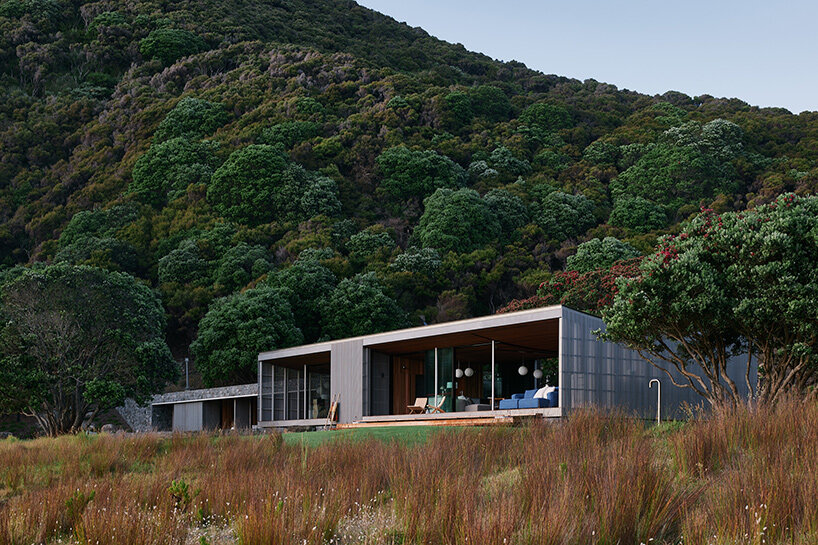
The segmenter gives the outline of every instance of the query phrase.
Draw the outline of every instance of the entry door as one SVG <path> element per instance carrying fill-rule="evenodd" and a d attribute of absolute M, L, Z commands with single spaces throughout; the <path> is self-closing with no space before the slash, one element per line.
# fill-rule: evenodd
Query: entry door
<path fill-rule="evenodd" d="M 418 380 L 418 377 L 423 375 L 423 361 L 399 357 L 392 357 L 392 390 L 393 394 L 392 399 L 392 414 L 405 414 L 408 412 L 407 407 L 413 403 L 420 392 L 418 391 L 417 384 L 423 382 Z"/>

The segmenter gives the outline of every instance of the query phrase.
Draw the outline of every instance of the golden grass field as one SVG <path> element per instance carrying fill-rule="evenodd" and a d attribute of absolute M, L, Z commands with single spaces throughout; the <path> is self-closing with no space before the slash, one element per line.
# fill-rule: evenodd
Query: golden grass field
<path fill-rule="evenodd" d="M 450 544 L 731 544 L 818 543 L 818 405 L 790 402 L 768 410 L 748 410 L 658 427 L 620 415 L 586 411 L 559 423 L 472 430 L 454 429 L 404 437 L 400 432 L 378 436 L 324 433 L 320 444 L 309 433 L 300 436 L 174 435 L 83 435 L 23 441 L 0 440 L 0 545 L 50 543 L 135 544 L 355 544 L 359 543 Z"/>

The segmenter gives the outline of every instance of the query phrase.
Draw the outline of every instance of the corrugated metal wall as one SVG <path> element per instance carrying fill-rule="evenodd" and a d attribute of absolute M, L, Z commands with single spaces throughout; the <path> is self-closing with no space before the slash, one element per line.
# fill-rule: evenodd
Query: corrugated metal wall
<path fill-rule="evenodd" d="M 665 373 L 641 359 L 637 353 L 620 345 L 597 340 L 594 330 L 604 330 L 604 324 L 601 319 L 563 307 L 561 328 L 562 334 L 560 357 L 561 376 L 560 385 L 560 405 L 565 409 L 594 405 L 604 407 L 618 407 L 646 418 L 655 418 L 657 402 L 657 387 L 649 388 L 650 379 L 658 378 L 662 385 L 662 416 L 670 418 L 682 418 L 685 413 L 683 408 L 686 403 L 693 406 L 706 405 L 705 400 L 690 388 L 675 387 Z M 744 396 L 748 394 L 744 377 L 744 358 L 737 358 L 728 365 L 728 375 L 737 382 Z M 674 370 L 674 377 L 679 383 L 683 382 L 679 373 Z M 755 381 L 755 371 L 750 379 Z"/>
<path fill-rule="evenodd" d="M 364 356 L 369 350 L 364 350 L 362 339 L 358 339 L 334 343 L 331 348 L 330 381 L 332 396 L 339 395 L 339 421 L 345 423 L 360 420 L 368 406 L 369 387 L 368 380 L 368 358 Z M 367 399 L 366 408 L 363 399 Z"/>
<path fill-rule="evenodd" d="M 203 402 L 191 402 L 189 403 L 179 403 L 173 405 L 173 431 L 187 432 L 188 431 L 198 431 L 202 430 Z"/>

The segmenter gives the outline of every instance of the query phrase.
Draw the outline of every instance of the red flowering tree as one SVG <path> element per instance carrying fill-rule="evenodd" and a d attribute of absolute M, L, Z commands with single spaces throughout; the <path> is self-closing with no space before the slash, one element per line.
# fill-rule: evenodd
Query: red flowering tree
<path fill-rule="evenodd" d="M 602 268 L 583 273 L 575 271 L 559 271 L 549 280 L 540 285 L 537 295 L 527 299 L 513 301 L 497 312 L 502 313 L 561 304 L 577 310 L 599 315 L 604 307 L 612 304 L 617 291 L 617 279 L 621 277 L 629 278 L 640 275 L 639 264 L 642 257 L 615 262 L 610 268 Z"/>
<path fill-rule="evenodd" d="M 611 306 L 603 308 L 607 339 L 625 344 L 639 352 L 643 359 L 665 371 L 676 369 L 684 379 L 673 382 L 678 386 L 691 388 L 715 405 L 737 405 L 743 401 L 737 381 L 744 381 L 752 396 L 763 402 L 774 402 L 786 393 L 815 397 L 818 380 L 818 268 L 818 197 L 799 197 L 788 193 L 770 204 L 752 210 L 718 215 L 707 209 L 685 226 L 679 235 L 662 238 L 655 253 L 641 261 L 638 275 L 618 280 L 618 291 Z M 727 376 L 728 359 L 742 354 L 747 365 L 742 377 Z M 757 385 L 751 381 L 751 357 L 757 358 L 759 377 Z"/>

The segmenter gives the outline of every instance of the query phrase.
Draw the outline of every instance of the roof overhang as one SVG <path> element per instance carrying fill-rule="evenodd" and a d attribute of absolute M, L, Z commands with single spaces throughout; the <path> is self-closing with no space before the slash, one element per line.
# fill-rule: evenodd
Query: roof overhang
<path fill-rule="evenodd" d="M 411 353 L 441 347 L 472 345 L 493 340 L 498 342 L 541 351 L 545 345 L 556 347 L 559 331 L 559 320 L 562 316 L 563 306 L 554 306 L 417 327 L 357 337 L 286 348 L 260 353 L 258 357 L 259 361 L 287 359 L 289 363 L 329 363 L 332 345 L 352 341 L 361 341 L 364 347 L 392 353 Z"/>

